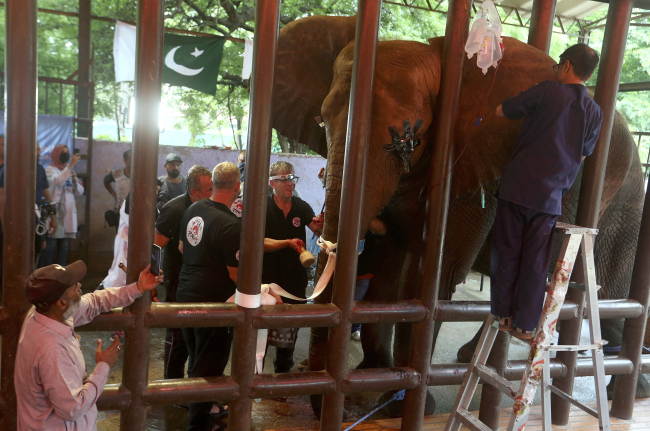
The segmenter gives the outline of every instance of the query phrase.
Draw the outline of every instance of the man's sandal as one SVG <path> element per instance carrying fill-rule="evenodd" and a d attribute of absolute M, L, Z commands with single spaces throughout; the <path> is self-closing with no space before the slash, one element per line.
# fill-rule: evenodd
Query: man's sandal
<path fill-rule="evenodd" d="M 500 317 L 498 318 L 499 324 L 499 330 L 510 332 L 514 330 L 513 324 L 512 321 L 512 317 Z"/>
<path fill-rule="evenodd" d="M 210 412 L 210 415 L 212 419 L 217 419 L 222 417 L 228 415 L 229 410 L 227 404 L 221 404 L 213 403 L 213 405 Z"/>

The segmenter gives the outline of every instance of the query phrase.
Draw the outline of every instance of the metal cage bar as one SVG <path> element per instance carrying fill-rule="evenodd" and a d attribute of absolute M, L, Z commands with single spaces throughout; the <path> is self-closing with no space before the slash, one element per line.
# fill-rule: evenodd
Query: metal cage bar
<path fill-rule="evenodd" d="M 611 0 L 609 6 L 600 64 L 594 99 L 600 106 L 603 112 L 603 120 L 599 137 L 593 155 L 585 160 L 582 186 L 580 192 L 576 221 L 576 225 L 595 228 L 597 227 L 611 135 L 614 120 L 616 100 L 620 78 L 633 0 Z M 574 383 L 574 370 L 578 352 L 558 352 L 557 357 L 570 368 L 567 377 L 554 380 L 553 385 L 568 394 L 572 394 Z M 578 343 L 582 319 L 575 319 L 561 324 L 558 345 L 574 345 Z M 568 423 L 570 406 L 569 402 L 553 394 L 551 398 L 553 425 L 564 425 Z M 584 293 L 576 289 L 571 289 L 567 295 L 568 299 L 578 304 L 580 310 L 584 309 Z M 579 277 L 584 273 L 581 258 L 574 269 L 574 273 Z"/>
<path fill-rule="evenodd" d="M 242 229 L 240 244 L 240 259 L 237 291 L 251 296 L 260 294 L 264 230 L 267 200 L 268 171 L 270 159 L 271 137 L 271 104 L 281 2 L 277 0 L 256 1 L 255 30 L 253 61 L 253 70 L 251 85 L 247 164 L 245 175 L 246 192 L 244 196 L 244 207 L 256 210 L 243 212 Z M 240 308 L 243 318 L 243 324 L 235 327 L 232 348 L 232 376 L 239 387 L 238 397 L 230 404 L 229 428 L 236 430 L 249 430 L 251 425 L 252 400 L 249 396 L 253 391 L 257 329 L 253 327 L 253 317 L 258 310 L 249 308 Z"/>
<path fill-rule="evenodd" d="M 137 281 L 141 269 L 148 266 L 150 259 L 150 249 L 154 239 L 155 201 L 156 190 L 155 180 L 157 172 L 159 133 L 158 116 L 162 88 L 163 0 L 139 0 L 138 5 L 137 46 L 135 86 L 136 109 L 133 133 L 132 177 L 128 260 L 127 267 L 127 282 Z M 145 429 L 146 417 L 146 406 L 142 397 L 147 387 L 149 358 L 150 331 L 144 326 L 144 321 L 151 304 L 151 293 L 146 293 L 127 308 L 134 318 L 134 326 L 125 331 L 125 347 L 122 385 L 131 392 L 131 401 L 128 407 L 121 412 L 120 429 L 136 431 Z"/>
<path fill-rule="evenodd" d="M 34 212 L 36 168 L 35 164 L 37 84 L 37 35 L 36 0 L 8 0 L 6 4 L 6 86 L 7 98 L 5 164 L 6 191 L 5 208 L 12 208 L 4 213 L 3 294 L 3 313 L 6 317 L 7 328 L 2 337 L 1 391 L 3 403 L 10 414 L 4 415 L 2 430 L 12 430 L 17 428 L 16 411 L 17 407 L 14 383 L 15 358 L 23 319 L 29 307 L 25 297 L 24 282 L 33 270 L 34 248 Z"/>

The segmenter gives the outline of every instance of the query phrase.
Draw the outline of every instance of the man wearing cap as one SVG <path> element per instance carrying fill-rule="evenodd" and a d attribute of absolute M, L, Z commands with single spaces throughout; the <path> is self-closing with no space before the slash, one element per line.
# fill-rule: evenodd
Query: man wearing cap
<path fill-rule="evenodd" d="M 149 267 L 142 271 L 137 282 L 126 286 L 105 289 L 81 296 L 79 281 L 86 276 L 86 266 L 81 260 L 67 266 L 51 265 L 34 271 L 25 283 L 27 298 L 34 306 L 27 314 L 21 330 L 16 358 L 14 381 L 16 386 L 18 430 L 79 430 L 96 430 L 97 409 L 96 402 L 107 381 L 109 370 L 117 361 L 121 344 L 117 338 L 107 350 L 102 351 L 102 341 L 98 340 L 95 370 L 86 377 L 86 366 L 80 347 L 79 337 L 72 328 L 91 322 L 94 317 L 115 307 L 126 306 L 146 292 L 151 290 L 162 281 L 162 276 L 151 275 Z"/>
<path fill-rule="evenodd" d="M 162 202 L 165 203 L 178 196 L 185 194 L 186 190 L 186 180 L 180 173 L 183 161 L 179 155 L 175 153 L 169 153 L 166 157 L 164 166 L 168 174 L 158 177 L 163 183 L 163 185 L 159 192 L 158 202 Z"/>

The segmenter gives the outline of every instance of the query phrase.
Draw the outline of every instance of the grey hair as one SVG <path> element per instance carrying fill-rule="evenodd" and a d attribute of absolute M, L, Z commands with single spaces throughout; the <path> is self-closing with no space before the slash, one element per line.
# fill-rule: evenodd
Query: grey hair
<path fill-rule="evenodd" d="M 222 162 L 214 168 L 212 175 L 213 187 L 219 190 L 231 190 L 240 180 L 241 174 L 237 166 L 231 162 Z"/>
<path fill-rule="evenodd" d="M 205 176 L 212 177 L 210 170 L 200 165 L 193 165 L 189 170 L 187 174 L 186 181 L 186 186 L 187 192 L 191 193 L 192 189 L 200 189 L 200 179 Z"/>
<path fill-rule="evenodd" d="M 275 176 L 285 172 L 295 175 L 295 170 L 292 164 L 288 162 L 284 161 L 278 161 L 270 165 L 269 176 Z"/>

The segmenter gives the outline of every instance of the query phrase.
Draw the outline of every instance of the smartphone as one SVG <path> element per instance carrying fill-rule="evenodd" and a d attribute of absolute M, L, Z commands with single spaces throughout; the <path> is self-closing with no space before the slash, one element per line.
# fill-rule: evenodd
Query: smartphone
<path fill-rule="evenodd" d="M 73 150 L 73 155 L 76 154 L 78 154 L 80 151 L 80 149 L 76 148 L 74 149 Z"/>
<path fill-rule="evenodd" d="M 151 255 L 151 265 L 150 272 L 156 276 L 160 275 L 162 249 L 158 246 L 156 244 L 152 244 Z"/>

